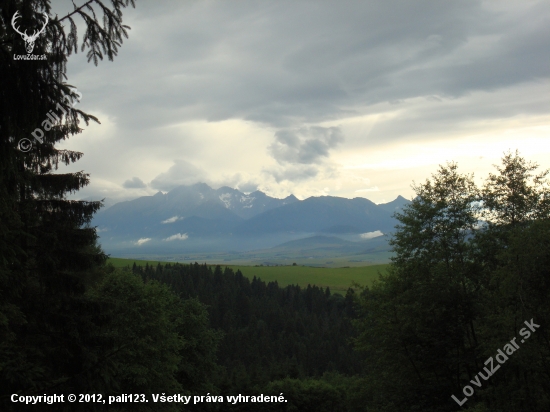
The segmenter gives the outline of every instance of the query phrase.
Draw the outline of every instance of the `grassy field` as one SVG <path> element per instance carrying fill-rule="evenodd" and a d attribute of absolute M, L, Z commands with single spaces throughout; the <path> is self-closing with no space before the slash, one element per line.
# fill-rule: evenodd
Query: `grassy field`
<path fill-rule="evenodd" d="M 231 267 L 234 271 L 239 270 L 247 277 L 251 279 L 255 276 L 266 282 L 277 281 L 279 285 L 283 287 L 292 284 L 297 284 L 305 288 L 309 284 L 324 287 L 328 286 L 333 293 L 344 293 L 353 282 L 363 285 L 370 285 L 372 281 L 378 278 L 378 272 L 384 273 L 388 266 L 387 264 L 358 267 L 327 268 L 323 267 L 295 266 L 253 266 L 219 265 L 223 267 Z M 137 265 L 143 266 L 147 263 L 156 266 L 159 261 L 147 260 L 138 260 L 115 258 L 109 258 L 109 262 L 115 267 L 121 267 L 132 266 L 135 261 Z M 163 265 L 167 262 L 161 262 Z"/>

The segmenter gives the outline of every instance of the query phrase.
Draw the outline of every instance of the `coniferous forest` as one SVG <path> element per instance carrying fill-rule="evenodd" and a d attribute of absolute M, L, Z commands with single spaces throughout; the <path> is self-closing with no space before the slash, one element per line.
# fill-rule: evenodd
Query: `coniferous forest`
<path fill-rule="evenodd" d="M 66 77 L 66 60 L 73 53 L 86 50 L 89 61 L 97 65 L 105 57 L 113 61 L 129 28 L 123 24 L 122 11 L 134 1 L 114 0 L 108 4 L 92 0 L 65 16 L 55 16 L 48 0 L 2 0 L 1 4 L 0 152 L 0 402 L 4 411 L 165 411 L 460 411 L 546 411 L 550 410 L 550 192 L 548 173 L 515 152 L 508 152 L 480 186 L 471 175 L 460 174 L 457 163 L 443 165 L 424 183 L 412 185 L 417 197 L 396 217 L 399 223 L 390 239 L 394 252 L 390 271 L 370 287 L 352 286 L 344 296 L 313 285 L 304 288 L 268 283 L 219 266 L 172 264 L 116 269 L 106 263 L 107 256 L 98 244 L 96 230 L 88 224 L 102 203 L 66 199 L 90 182 L 87 173 L 56 173 L 59 165 L 77 162 L 83 153 L 57 149 L 55 144 L 81 132 L 80 123 L 100 120 L 70 105 L 78 96 Z M 8 27 L 16 10 L 28 22 L 41 20 L 44 12 L 50 16 L 45 35 L 35 40 L 34 53 L 47 55 L 47 60 L 28 61 L 14 60 L 12 54 L 25 54 L 25 44 Z M 69 394 L 101 394 L 103 399 L 124 394 L 142 394 L 148 402 L 105 403 L 92 401 L 75 404 L 66 401 Z M 52 110 L 66 113 L 29 148 L 20 142 L 30 137 Z M 227 402 L 227 396 L 281 396 L 287 402 Z M 200 403 L 155 402 L 153 395 L 205 396 Z M 17 399 L 63 395 L 65 402 L 26 404 Z M 76 17 L 84 18 L 83 34 L 77 35 Z"/>

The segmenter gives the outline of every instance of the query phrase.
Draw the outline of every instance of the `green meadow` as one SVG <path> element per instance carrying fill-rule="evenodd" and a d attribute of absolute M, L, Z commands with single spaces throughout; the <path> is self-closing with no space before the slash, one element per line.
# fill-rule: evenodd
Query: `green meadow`
<path fill-rule="evenodd" d="M 386 264 L 385 264 L 358 267 L 344 267 L 336 268 L 301 266 L 252 266 L 230 265 L 220 265 L 222 268 L 229 267 L 235 271 L 240 270 L 244 276 L 251 279 L 255 276 L 266 282 L 276 281 L 282 287 L 292 284 L 296 284 L 306 288 L 308 284 L 320 286 L 324 288 L 328 286 L 333 293 L 340 293 L 345 294 L 346 290 L 354 283 L 361 285 L 371 285 L 374 279 L 378 279 L 379 273 L 385 273 L 389 265 Z M 115 267 L 121 267 L 132 266 L 134 262 L 138 265 L 143 266 L 147 264 L 155 266 L 159 263 L 159 261 L 149 260 L 139 260 L 116 258 L 109 258 L 109 262 Z M 169 262 L 160 262 L 163 265 Z"/>

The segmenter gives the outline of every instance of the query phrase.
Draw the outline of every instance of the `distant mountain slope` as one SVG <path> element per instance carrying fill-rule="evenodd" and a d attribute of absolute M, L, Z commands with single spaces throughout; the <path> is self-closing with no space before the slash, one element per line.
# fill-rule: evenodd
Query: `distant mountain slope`
<path fill-rule="evenodd" d="M 356 242 L 344 240 L 335 236 L 316 235 L 287 242 L 278 245 L 270 249 L 271 253 L 280 252 L 289 252 L 307 254 L 314 251 L 329 254 L 337 253 L 344 254 L 353 254 L 360 253 L 368 248 L 373 249 L 372 245 L 369 243 L 367 248 L 367 242 Z"/>
<path fill-rule="evenodd" d="M 247 219 L 262 213 L 268 210 L 296 202 L 298 202 L 298 200 L 293 194 L 283 199 L 279 199 L 268 196 L 260 191 L 253 192 L 247 195 L 235 189 L 227 187 L 223 187 L 216 190 L 217 199 L 219 199 L 227 209 L 232 211 L 243 219 Z"/>
<path fill-rule="evenodd" d="M 411 202 L 400 195 L 396 198 L 396 199 L 388 203 L 378 205 L 379 208 L 384 210 L 392 214 L 399 211 L 403 210 L 403 207 Z"/>
<path fill-rule="evenodd" d="M 380 206 L 365 198 L 349 199 L 329 196 L 311 197 L 302 201 L 291 195 L 284 199 L 273 198 L 259 191 L 247 194 L 228 187 L 223 187 L 215 190 L 202 183 L 189 186 L 180 186 L 165 194 L 161 193 L 118 203 L 95 215 L 91 225 L 98 226 L 101 244 L 107 252 L 124 249 L 128 254 L 133 250 L 140 253 L 155 250 L 155 253 L 171 252 L 223 250 L 243 251 L 265 249 L 291 240 L 302 239 L 296 243 L 282 246 L 287 249 L 295 247 L 360 252 L 366 248 L 371 248 L 382 240 L 367 244 L 360 241 L 348 241 L 360 239 L 362 234 L 379 231 L 386 233 L 393 231 L 397 221 L 390 216 L 409 202 L 401 197 Z"/>
<path fill-rule="evenodd" d="M 347 241 L 337 237 L 333 236 L 316 235 L 310 237 L 289 241 L 276 246 L 272 249 L 279 249 L 283 250 L 292 249 L 313 249 L 321 247 L 346 246 L 354 245 L 356 242 Z"/>
<path fill-rule="evenodd" d="M 311 197 L 305 200 L 276 208 L 253 217 L 243 222 L 235 229 L 234 233 L 239 234 L 255 235 L 269 233 L 285 232 L 334 233 L 361 233 L 379 230 L 384 232 L 392 230 L 396 223 L 387 211 L 379 207 L 368 199 L 360 198 L 349 199 L 327 196 L 321 197 Z"/>
<path fill-rule="evenodd" d="M 236 223 L 271 209 L 299 201 L 292 195 L 284 199 L 271 198 L 258 190 L 247 195 L 237 190 L 228 187 L 224 187 L 214 190 L 202 182 L 191 186 L 180 186 L 165 194 L 159 192 L 153 196 L 144 196 L 133 200 L 118 203 L 96 214 L 92 223 L 102 230 L 114 231 L 118 235 L 139 233 L 146 235 L 162 227 L 176 227 L 175 223 L 194 216 L 203 218 Z M 195 228 L 195 233 L 200 234 L 200 228 Z M 224 225 L 229 229 L 231 225 Z"/>

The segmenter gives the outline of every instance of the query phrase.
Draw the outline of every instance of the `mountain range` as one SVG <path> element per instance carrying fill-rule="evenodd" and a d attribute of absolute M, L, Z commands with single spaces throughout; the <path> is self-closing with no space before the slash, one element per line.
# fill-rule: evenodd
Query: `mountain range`
<path fill-rule="evenodd" d="M 378 205 L 364 198 L 349 199 L 331 196 L 311 197 L 301 201 L 293 195 L 280 199 L 271 197 L 260 191 L 246 194 L 230 187 L 214 189 L 203 183 L 198 183 L 190 186 L 179 186 L 166 193 L 159 192 L 152 196 L 146 196 L 118 203 L 97 213 L 92 222 L 92 226 L 97 226 L 101 244 L 108 253 L 124 252 L 129 253 L 149 253 L 245 251 L 254 249 L 271 248 L 284 243 L 314 236 L 336 236 L 345 241 L 363 242 L 379 234 L 391 232 L 397 222 L 391 215 L 410 202 L 401 196 L 391 202 Z"/>

